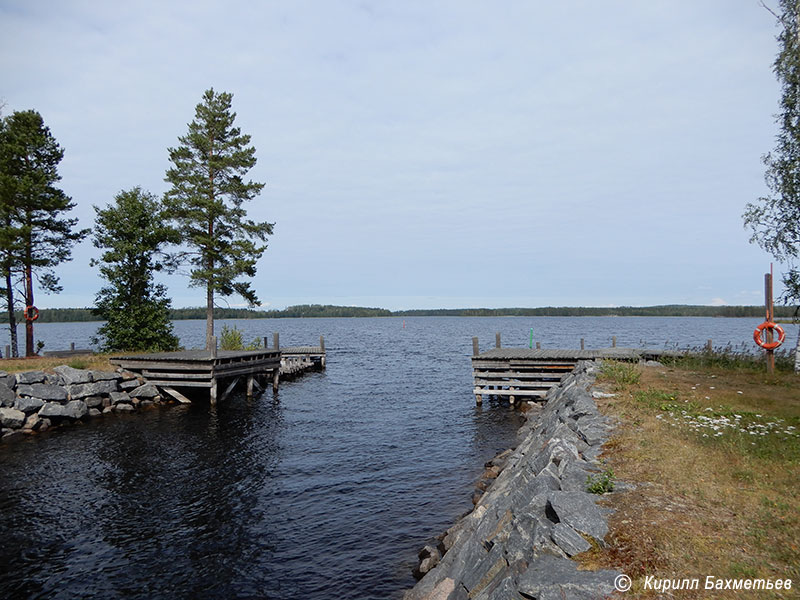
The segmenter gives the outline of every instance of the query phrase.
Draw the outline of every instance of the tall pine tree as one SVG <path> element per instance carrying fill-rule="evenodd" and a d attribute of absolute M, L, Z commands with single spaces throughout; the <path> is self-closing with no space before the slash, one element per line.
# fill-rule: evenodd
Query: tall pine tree
<path fill-rule="evenodd" d="M 243 179 L 256 163 L 255 148 L 250 145 L 250 138 L 233 125 L 236 115 L 231 109 L 233 95 L 223 92 L 216 94 L 212 88 L 205 92 L 202 100 L 196 107 L 195 118 L 188 126 L 188 134 L 179 138 L 180 146 L 169 149 L 169 158 L 173 165 L 166 173 L 166 181 L 173 186 L 164 197 L 168 215 L 175 221 L 183 243 L 189 250 L 183 255 L 191 265 L 190 280 L 192 285 L 206 289 L 206 347 L 210 349 L 214 331 L 213 313 L 215 294 L 222 296 L 240 295 L 251 305 L 261 305 L 248 281 L 240 278 L 255 276 L 257 262 L 266 248 L 266 242 L 273 229 L 273 223 L 248 220 L 243 204 L 257 197 L 265 184 Z"/>
<path fill-rule="evenodd" d="M 158 198 L 137 187 L 117 194 L 114 204 L 102 209 L 95 207 L 96 219 L 93 241 L 95 247 L 104 250 L 99 260 L 93 260 L 92 265 L 99 265 L 101 274 L 108 282 L 96 296 L 96 312 L 105 322 L 98 330 L 94 342 L 99 344 L 104 351 L 165 351 L 176 350 L 179 344 L 170 319 L 170 301 L 162 284 L 155 284 L 153 274 L 169 268 L 169 259 L 163 250 L 166 245 L 180 242 L 177 232 L 166 224 Z"/>
<path fill-rule="evenodd" d="M 12 277 L 15 272 L 21 277 L 25 306 L 34 306 L 34 278 L 44 292 L 57 292 L 62 289 L 53 270 L 55 266 L 71 258 L 72 247 L 88 234 L 88 230 L 75 230 L 78 219 L 64 217 L 76 204 L 56 185 L 61 179 L 57 169 L 64 153 L 37 111 L 16 111 L 6 118 L 0 137 L 0 169 L 3 173 L 1 197 L 5 205 L 2 212 L 7 227 L 11 227 L 15 243 L 7 248 L 7 271 Z M 26 319 L 26 356 L 35 355 L 33 322 Z"/>

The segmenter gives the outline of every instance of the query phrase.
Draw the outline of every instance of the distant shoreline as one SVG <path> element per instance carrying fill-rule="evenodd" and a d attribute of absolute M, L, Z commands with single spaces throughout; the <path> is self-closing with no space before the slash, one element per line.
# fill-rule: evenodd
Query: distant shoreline
<path fill-rule="evenodd" d="M 530 317 L 699 317 L 758 318 L 764 317 L 764 306 L 661 305 L 645 307 L 559 307 L 513 308 L 417 309 L 395 311 L 379 308 L 325 305 L 299 305 L 280 310 L 262 310 L 231 308 L 215 309 L 215 319 L 323 318 L 328 317 L 346 318 L 373 317 L 426 317 L 430 316 L 475 317 L 499 317 L 503 316 Z M 62 308 L 50 309 L 42 308 L 37 322 L 92 322 L 100 320 L 91 308 Z M 205 319 L 205 308 L 180 308 L 171 310 L 172 321 L 180 320 Z M 796 311 L 795 307 L 775 306 L 775 317 L 781 319 L 793 319 Z M 7 313 L 0 315 L 0 324 L 8 324 Z M 23 322 L 21 311 L 17 316 L 17 322 Z"/>

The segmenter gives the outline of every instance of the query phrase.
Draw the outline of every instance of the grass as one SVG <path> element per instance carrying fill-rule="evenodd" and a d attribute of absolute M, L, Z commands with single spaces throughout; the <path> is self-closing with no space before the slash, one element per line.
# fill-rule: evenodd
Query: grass
<path fill-rule="evenodd" d="M 4 371 L 10 373 L 39 370 L 44 371 L 52 371 L 53 368 L 65 364 L 77 369 L 87 369 L 103 371 L 113 371 L 117 368 L 108 361 L 113 355 L 99 354 L 86 354 L 66 358 L 62 357 L 37 357 L 14 359 L 6 359 L 0 360 L 0 371 Z"/>
<path fill-rule="evenodd" d="M 604 458 L 616 480 L 633 484 L 633 489 L 612 494 L 602 501 L 613 507 L 607 546 L 586 552 L 580 557 L 586 566 L 617 568 L 633 578 L 633 588 L 627 598 L 658 598 L 658 591 L 643 589 L 645 575 L 666 578 L 700 577 L 700 591 L 672 590 L 673 598 L 733 598 L 749 592 L 701 589 L 705 576 L 793 579 L 793 588 L 788 591 L 758 591 L 758 598 L 796 598 L 800 580 L 800 378 L 785 370 L 788 362 L 780 363 L 777 374 L 767 377 L 762 363 L 740 357 L 723 357 L 710 354 L 701 358 L 683 357 L 664 367 L 613 364 L 604 366 L 599 381 L 616 391 L 615 397 L 596 400 L 603 412 L 618 419 L 620 424 L 605 449 Z"/>

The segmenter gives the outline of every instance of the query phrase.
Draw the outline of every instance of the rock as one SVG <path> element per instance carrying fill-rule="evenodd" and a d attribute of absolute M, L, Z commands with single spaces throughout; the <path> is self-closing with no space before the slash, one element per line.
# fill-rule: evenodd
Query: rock
<path fill-rule="evenodd" d="M 145 398 L 153 398 L 159 395 L 159 393 L 155 385 L 148 383 L 136 388 L 129 393 L 130 397 Z"/>
<path fill-rule="evenodd" d="M 104 400 L 102 396 L 90 396 L 83 399 L 89 409 L 95 409 L 103 407 L 103 400 Z"/>
<path fill-rule="evenodd" d="M 47 401 L 63 402 L 67 400 L 67 391 L 61 386 L 42 383 L 36 383 L 34 384 L 19 384 L 16 391 L 18 396 L 25 396 L 37 398 Z"/>
<path fill-rule="evenodd" d="M 0 385 L 3 385 L 13 390 L 16 386 L 16 379 L 14 375 L 10 375 L 6 373 L 5 375 L 0 376 Z M 4 373 L 6 372 L 1 372 Z"/>
<path fill-rule="evenodd" d="M 120 390 L 125 391 L 129 391 L 140 387 L 141 383 L 136 379 L 132 379 L 128 380 L 124 380 L 120 382 L 118 386 Z"/>
<path fill-rule="evenodd" d="M 65 405 L 53 402 L 45 402 L 41 409 L 39 410 L 38 415 L 42 418 L 65 418 L 70 416 Z"/>
<path fill-rule="evenodd" d="M 107 395 L 117 390 L 117 383 L 113 380 L 105 380 L 103 381 L 80 384 L 70 385 L 68 389 L 71 399 L 80 399 L 97 395 Z"/>
<path fill-rule="evenodd" d="M 16 380 L 17 384 L 26 384 L 43 383 L 46 379 L 46 374 L 41 371 L 31 371 L 33 372 L 16 373 Z"/>
<path fill-rule="evenodd" d="M 81 400 L 73 400 L 64 405 L 67 412 L 67 416 L 73 419 L 82 419 L 88 415 L 88 408 L 85 402 Z"/>
<path fill-rule="evenodd" d="M 130 404 L 124 403 L 119 403 L 113 406 L 113 410 L 117 412 L 132 412 L 136 409 Z"/>
<path fill-rule="evenodd" d="M 619 573 L 610 570 L 592 571 L 577 571 L 577 564 L 568 559 L 549 555 L 542 555 L 531 563 L 527 570 L 518 579 L 518 591 L 526 596 L 540 600 L 592 600 L 609 597 L 614 591 L 614 579 Z"/>
<path fill-rule="evenodd" d="M 62 388 L 65 384 L 64 380 L 62 376 L 56 373 L 46 373 L 45 383 L 51 385 L 62 386 Z"/>
<path fill-rule="evenodd" d="M 120 403 L 124 403 L 131 404 L 132 400 L 128 393 L 124 392 L 112 392 L 109 394 L 111 405 L 116 405 Z"/>
<path fill-rule="evenodd" d="M 0 424 L 3 427 L 13 429 L 18 429 L 22 427 L 26 419 L 25 413 L 19 410 L 12 408 L 0 408 Z"/>
<path fill-rule="evenodd" d="M 13 406 L 16 398 L 16 394 L 11 388 L 4 384 L 0 384 L 0 407 L 9 407 Z"/>
<path fill-rule="evenodd" d="M 14 408 L 27 414 L 36 412 L 44 405 L 44 401 L 38 398 L 24 397 L 19 397 L 14 404 Z"/>
<path fill-rule="evenodd" d="M 120 370 L 119 373 L 122 378 L 123 382 L 124 382 L 137 379 L 137 375 L 135 373 L 125 370 Z"/>
<path fill-rule="evenodd" d="M 104 407 L 102 411 L 102 414 L 107 414 L 113 411 L 113 407 L 109 405 Z"/>
<path fill-rule="evenodd" d="M 92 379 L 92 381 L 96 382 L 105 381 L 118 381 L 122 380 L 122 376 L 118 373 L 114 372 L 98 371 L 90 371 Z"/>
<path fill-rule="evenodd" d="M 76 369 L 66 365 L 62 365 L 54 368 L 53 370 L 61 376 L 65 385 L 71 385 L 91 382 L 91 373 L 87 370 Z"/>
<path fill-rule="evenodd" d="M 592 397 L 596 399 L 604 399 L 616 397 L 616 394 L 612 393 L 607 393 L 599 391 L 593 391 L 592 393 Z"/>
<path fill-rule="evenodd" d="M 551 540 L 569 556 L 573 556 L 590 549 L 591 545 L 571 527 L 563 523 L 558 523 L 553 526 L 551 534 Z"/>
<path fill-rule="evenodd" d="M 426 545 L 418 554 L 420 561 L 419 565 L 414 572 L 414 576 L 418 579 L 427 573 L 439 564 L 441 557 L 437 549 L 430 545 Z"/>
<path fill-rule="evenodd" d="M 90 408 L 88 412 L 88 416 L 91 418 L 95 418 L 101 416 L 102 412 L 97 408 Z"/>
<path fill-rule="evenodd" d="M 570 526 L 577 531 L 591 536 L 601 543 L 608 531 L 606 521 L 593 499 L 592 495 L 585 492 L 572 492 L 556 491 L 549 494 L 547 507 L 556 517 L 556 522 L 560 522 Z"/>
<path fill-rule="evenodd" d="M 50 419 L 40 417 L 40 422 L 39 431 L 42 432 L 46 431 L 48 429 L 52 426 L 52 423 Z"/>
<path fill-rule="evenodd" d="M 36 414 L 30 414 L 26 419 L 24 424 L 23 429 L 31 431 L 35 431 L 39 430 L 44 422 L 44 420 Z"/>

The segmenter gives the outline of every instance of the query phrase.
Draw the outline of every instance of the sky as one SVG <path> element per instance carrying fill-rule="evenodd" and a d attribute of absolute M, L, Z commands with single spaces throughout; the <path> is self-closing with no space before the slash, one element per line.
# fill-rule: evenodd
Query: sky
<path fill-rule="evenodd" d="M 66 153 L 60 167 L 62 189 L 73 199 L 81 227 L 93 227 L 94 206 L 106 207 L 118 192 L 139 186 L 159 196 L 167 190 L 168 149 L 177 145 L 206 89 L 232 92 L 237 125 L 251 137 L 258 161 L 248 176 L 267 185 L 259 197 L 246 205 L 251 219 L 276 223 L 252 285 L 266 309 L 305 303 L 414 308 L 661 305 L 665 304 L 763 304 L 763 276 L 773 258 L 750 242 L 741 217 L 746 204 L 767 194 L 761 157 L 773 148 L 780 88 L 772 71 L 778 30 L 773 16 L 755 0 L 587 0 L 479 2 L 238 1 L 142 2 L 0 0 L 0 98 L 5 116 L 16 110 L 36 109 Z M 89 238 L 73 250 L 73 260 L 58 267 L 63 293 L 37 296 L 38 307 L 90 307 L 103 282 L 88 262 L 99 253 Z M 176 307 L 202 306 L 206 295 L 176 273 L 163 279 Z M 221 306 L 243 306 L 239 297 L 219 300 Z"/>

